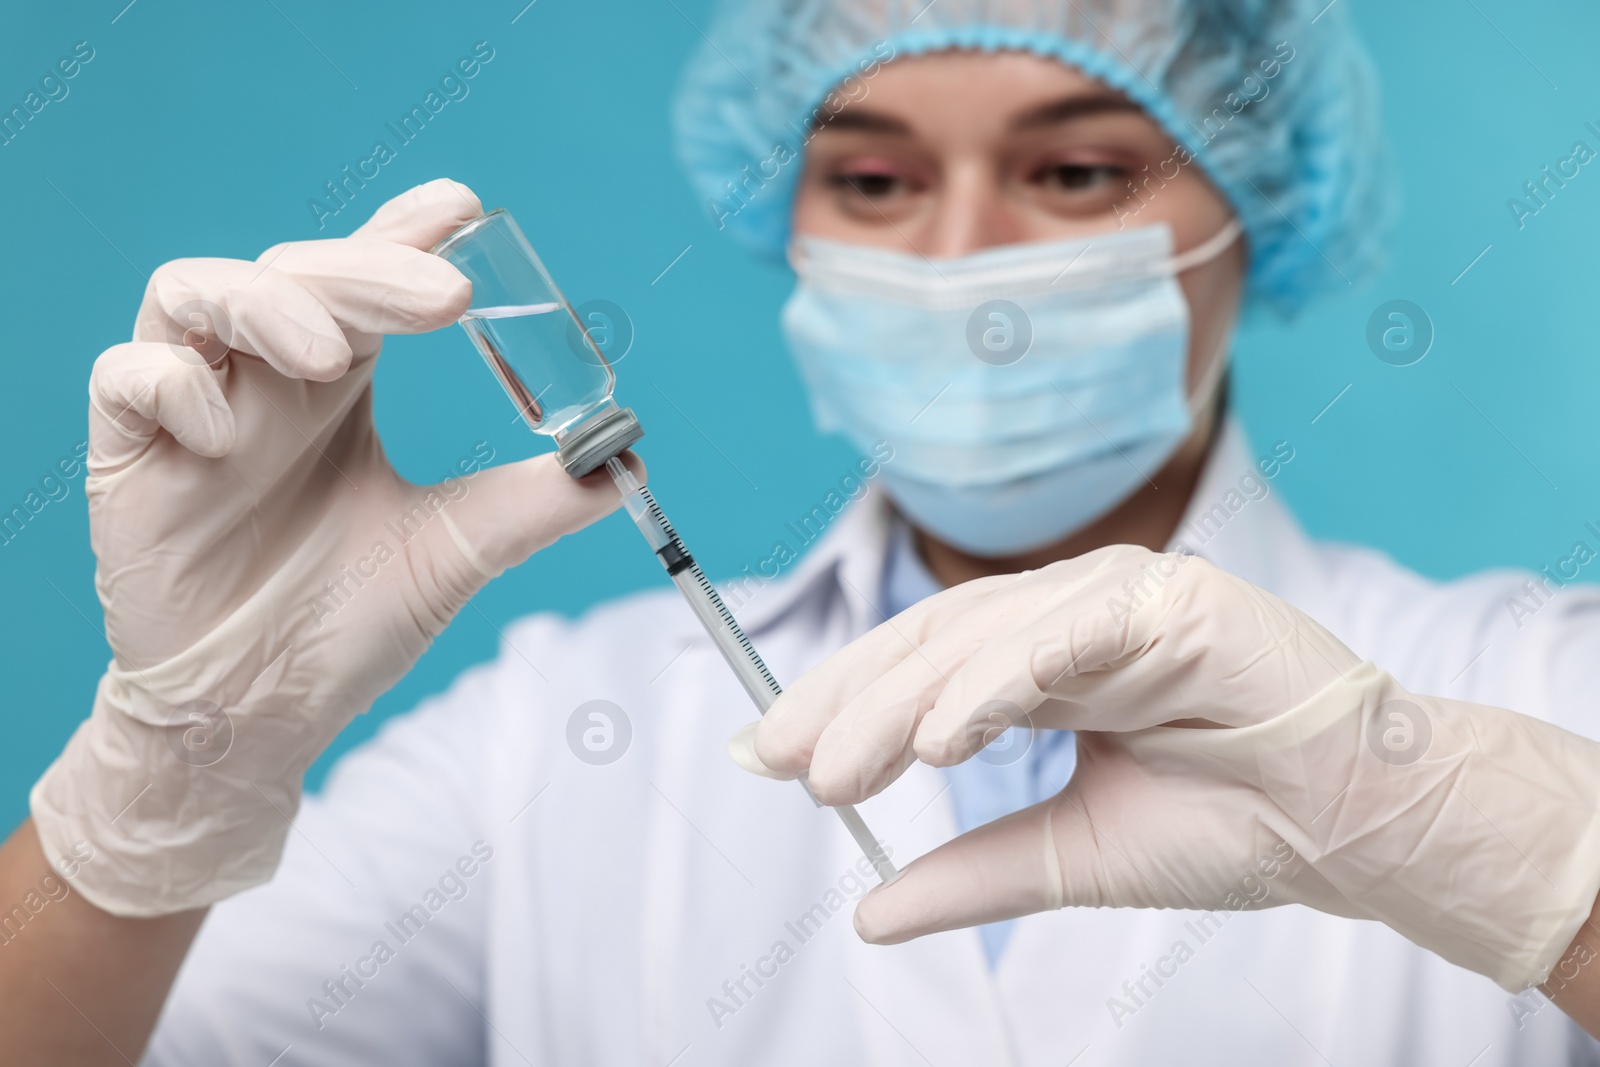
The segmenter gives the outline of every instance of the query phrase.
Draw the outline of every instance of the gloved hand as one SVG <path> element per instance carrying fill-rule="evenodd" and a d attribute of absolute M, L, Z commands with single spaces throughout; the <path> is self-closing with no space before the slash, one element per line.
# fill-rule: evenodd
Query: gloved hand
<path fill-rule="evenodd" d="M 1117 546 L 1031 572 L 974 581 L 931 597 L 840 651 L 792 685 L 758 725 L 735 736 L 729 750 L 746 769 L 783 777 L 808 770 L 811 788 L 824 803 L 857 802 L 881 790 L 915 758 L 940 767 L 963 761 L 1013 723 L 1078 731 L 1078 769 L 1058 797 L 966 833 L 907 866 L 902 877 L 864 897 L 855 916 L 860 936 L 878 944 L 1068 905 L 1232 910 L 1297 902 L 1340 915 L 1381 920 L 1425 948 L 1517 991 L 1544 980 L 1591 911 L 1600 883 L 1600 745 L 1513 712 L 1408 693 L 1383 671 L 1359 659 L 1306 615 L 1199 559 Z"/>
<path fill-rule="evenodd" d="M 372 423 L 372 377 L 383 334 L 426 332 L 452 323 L 470 305 L 471 285 L 451 264 L 424 251 L 482 211 L 477 197 L 463 185 L 439 179 L 391 199 L 350 238 L 279 244 L 254 261 L 182 259 L 161 266 L 150 280 L 131 341 L 105 351 L 91 373 L 87 494 L 97 579 L 113 655 L 90 714 L 31 793 L 32 814 L 47 856 L 69 855 L 81 839 L 95 849 L 73 882 L 89 901 L 114 914 L 150 916 L 203 905 L 270 879 L 298 804 L 303 772 L 344 725 L 401 677 L 481 585 L 537 550 L 611 512 L 621 497 L 603 476 L 575 483 L 549 454 L 425 488 L 407 483 L 391 468 Z"/>

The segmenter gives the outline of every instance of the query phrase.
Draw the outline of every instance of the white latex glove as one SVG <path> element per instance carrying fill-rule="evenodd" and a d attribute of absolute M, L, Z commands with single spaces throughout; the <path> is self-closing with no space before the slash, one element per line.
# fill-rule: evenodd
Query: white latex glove
<path fill-rule="evenodd" d="M 1600 745 L 1542 722 L 1504 710 L 1410 694 L 1303 614 L 1201 559 L 1118 546 L 1027 573 L 971 582 L 936 595 L 874 630 L 796 681 L 756 727 L 736 735 L 729 749 L 746 769 L 782 776 L 809 770 L 810 787 L 824 803 L 857 802 L 881 790 L 915 759 L 941 767 L 965 760 L 1012 723 L 1078 731 L 1078 769 L 1059 796 L 965 834 L 908 865 L 901 879 L 864 897 L 855 915 L 858 932 L 879 944 L 1068 905 L 1218 910 L 1300 903 L 1336 914 L 1381 920 L 1423 947 L 1516 991 L 1544 980 L 1591 911 L 1600 883 Z"/>
<path fill-rule="evenodd" d="M 188 258 L 163 265 L 151 277 L 131 340 L 101 354 L 91 374 L 87 495 L 97 580 L 114 657 L 100 684 L 92 713 L 31 792 L 32 815 L 47 856 L 69 855 L 81 839 L 95 848 L 73 883 L 93 903 L 115 914 L 149 916 L 200 906 L 270 879 L 297 808 L 303 773 L 339 730 L 401 677 L 481 585 L 540 548 L 614 510 L 620 495 L 602 476 L 575 483 L 549 454 L 425 488 L 402 480 L 387 461 L 372 421 L 372 375 L 383 334 L 427 332 L 453 323 L 470 304 L 471 285 L 452 265 L 424 251 L 482 210 L 476 195 L 460 184 L 439 179 L 389 200 L 351 238 L 290 243 L 270 248 L 257 262 Z"/>

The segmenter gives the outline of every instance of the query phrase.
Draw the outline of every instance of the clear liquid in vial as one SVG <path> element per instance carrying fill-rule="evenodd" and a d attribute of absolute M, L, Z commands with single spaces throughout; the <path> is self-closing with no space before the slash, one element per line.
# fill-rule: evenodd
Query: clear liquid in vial
<path fill-rule="evenodd" d="M 459 320 L 530 427 L 540 433 L 555 435 L 608 399 L 612 386 L 610 374 L 591 350 L 561 303 L 471 308 Z"/>

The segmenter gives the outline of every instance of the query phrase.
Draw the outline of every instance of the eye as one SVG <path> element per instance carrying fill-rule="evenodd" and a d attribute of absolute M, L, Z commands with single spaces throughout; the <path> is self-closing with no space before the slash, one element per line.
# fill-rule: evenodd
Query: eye
<path fill-rule="evenodd" d="M 1120 167 L 1102 164 L 1054 163 L 1041 168 L 1035 175 L 1034 180 L 1047 188 L 1067 192 L 1081 192 L 1101 190 L 1111 186 L 1125 185 L 1127 180 L 1125 172 Z"/>
<path fill-rule="evenodd" d="M 836 174 L 830 178 L 830 184 L 840 191 L 851 191 L 870 199 L 884 198 L 907 190 L 907 183 L 898 175 L 880 172 L 861 171 Z"/>

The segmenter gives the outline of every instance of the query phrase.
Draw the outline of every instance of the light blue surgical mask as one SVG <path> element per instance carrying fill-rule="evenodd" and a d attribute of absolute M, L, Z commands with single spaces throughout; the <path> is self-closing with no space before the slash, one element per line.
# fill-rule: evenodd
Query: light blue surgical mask
<path fill-rule="evenodd" d="M 886 440 L 895 452 L 880 476 L 899 509 L 920 529 L 965 551 L 984 556 L 1014 555 L 1053 542 L 1099 518 L 1148 481 L 1190 433 L 1198 406 L 1211 398 L 1225 360 L 1217 353 L 1193 399 L 1184 389 L 1190 315 L 1176 275 L 1220 255 L 1241 233 L 1236 220 L 1200 246 L 1175 257 L 1171 229 L 1164 224 L 1069 241 L 1009 245 L 939 262 L 887 250 L 800 237 L 790 247 L 799 284 L 781 313 L 784 332 L 806 383 L 819 429 L 841 433 L 863 452 Z"/>

